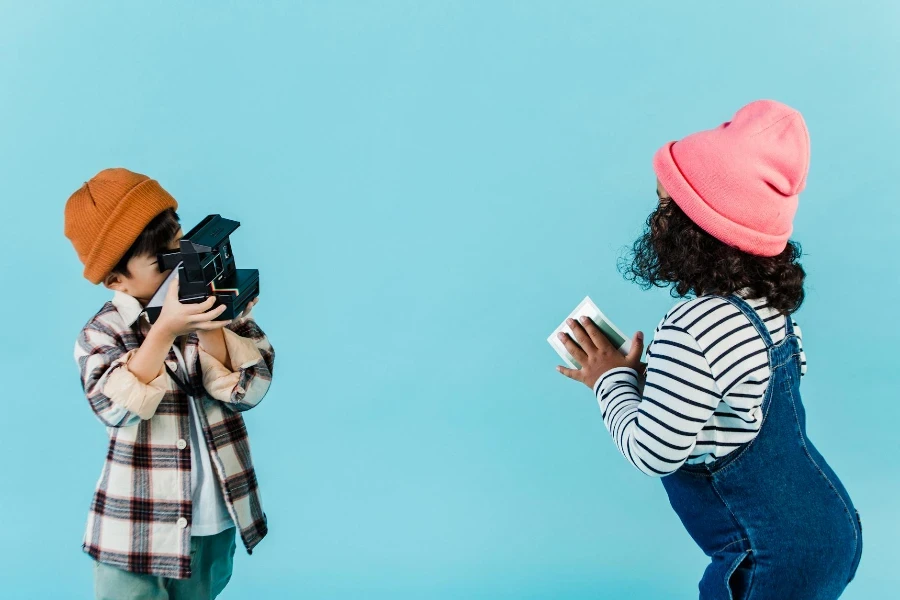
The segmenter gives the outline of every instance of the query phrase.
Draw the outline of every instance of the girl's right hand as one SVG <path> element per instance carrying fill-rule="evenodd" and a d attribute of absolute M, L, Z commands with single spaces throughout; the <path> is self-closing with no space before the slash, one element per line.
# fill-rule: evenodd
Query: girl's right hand
<path fill-rule="evenodd" d="M 167 292 L 160 315 L 154 326 L 162 330 L 174 338 L 197 331 L 209 331 L 224 328 L 232 321 L 215 321 L 213 320 L 225 311 L 226 306 L 222 305 L 211 310 L 216 300 L 215 296 L 211 296 L 201 303 L 180 303 L 178 296 L 179 282 L 178 278 L 174 278 Z"/>

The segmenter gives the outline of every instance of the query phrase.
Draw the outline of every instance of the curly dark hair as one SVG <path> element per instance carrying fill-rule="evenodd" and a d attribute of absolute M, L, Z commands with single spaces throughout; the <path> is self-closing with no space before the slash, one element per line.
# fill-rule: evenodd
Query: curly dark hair
<path fill-rule="evenodd" d="M 791 240 L 782 253 L 773 257 L 754 256 L 721 242 L 695 224 L 671 198 L 662 198 L 658 207 L 647 219 L 645 231 L 634 243 L 627 256 L 620 260 L 619 269 L 628 280 L 636 283 L 646 290 L 652 287 L 669 288 L 672 297 L 681 298 L 691 295 L 729 295 L 744 289 L 749 289 L 749 298 L 765 298 L 770 306 L 787 316 L 800 308 L 805 296 L 803 285 L 806 273 L 798 261 L 801 255 L 801 246 Z"/>

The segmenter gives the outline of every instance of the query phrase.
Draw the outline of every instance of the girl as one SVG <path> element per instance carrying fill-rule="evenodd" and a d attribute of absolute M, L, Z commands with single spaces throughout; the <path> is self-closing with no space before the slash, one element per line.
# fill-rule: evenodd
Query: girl
<path fill-rule="evenodd" d="M 591 386 L 598 399 L 604 421 L 621 453 L 640 471 L 661 478 L 672 505 L 692 537 L 711 560 L 699 584 L 701 599 L 836 599 L 855 575 L 862 549 L 861 524 L 848 492 L 808 438 L 798 384 L 807 367 L 799 329 L 790 317 L 804 300 L 800 247 L 789 240 L 800 193 L 805 186 L 809 159 L 809 137 L 802 115 L 789 107 L 773 101 L 757 101 L 741 109 L 730 122 L 662 147 L 654 158 L 659 206 L 648 219 L 646 233 L 635 243 L 626 276 L 644 286 L 670 287 L 674 297 L 695 297 L 676 306 L 663 319 L 647 352 L 647 364 L 640 363 L 644 336 L 637 332 L 630 355 L 622 357 L 590 320 L 568 322 L 576 339 L 561 333 L 562 341 L 582 366 L 580 371 L 558 367 L 561 374 Z"/>

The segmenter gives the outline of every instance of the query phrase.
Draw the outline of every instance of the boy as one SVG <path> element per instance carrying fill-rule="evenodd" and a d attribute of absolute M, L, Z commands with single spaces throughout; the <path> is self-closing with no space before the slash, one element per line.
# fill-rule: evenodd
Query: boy
<path fill-rule="evenodd" d="M 94 560 L 96 598 L 215 599 L 230 579 L 237 531 L 248 552 L 267 534 L 266 518 L 261 506 L 242 413 L 260 403 L 270 384 L 275 352 L 249 312 L 255 301 L 234 321 L 214 321 L 225 307 L 212 308 L 214 297 L 200 304 L 183 304 L 178 301 L 177 282 L 170 287 L 158 320 L 151 327 L 143 311 L 146 304 L 170 272 L 161 272 L 155 260 L 158 252 L 177 248 L 181 235 L 176 202 L 154 179 L 123 169 L 104 169 L 70 197 L 65 208 L 65 232 L 85 266 L 84 277 L 114 291 L 114 295 L 84 327 L 74 348 L 84 391 L 94 413 L 106 427 L 111 442 L 91 507 L 83 548 Z"/>

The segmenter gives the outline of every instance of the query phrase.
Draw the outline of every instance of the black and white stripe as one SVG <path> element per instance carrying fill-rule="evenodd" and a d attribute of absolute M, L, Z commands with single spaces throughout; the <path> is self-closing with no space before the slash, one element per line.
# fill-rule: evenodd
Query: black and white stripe
<path fill-rule="evenodd" d="M 602 376 L 594 386 L 605 424 L 622 454 L 640 470 L 651 476 L 662 476 L 675 471 L 684 463 L 712 462 L 753 439 L 758 433 L 761 421 L 761 405 L 770 376 L 765 343 L 739 309 L 721 297 L 706 296 L 681 303 L 672 309 L 659 325 L 647 353 L 648 371 L 642 394 L 635 372 L 629 369 L 615 369 Z M 767 326 L 776 344 L 785 338 L 785 317 L 770 307 L 764 299 L 747 300 Z M 806 373 L 806 357 L 801 354 L 802 374 Z M 800 337 L 800 329 L 795 325 L 795 333 Z"/>

